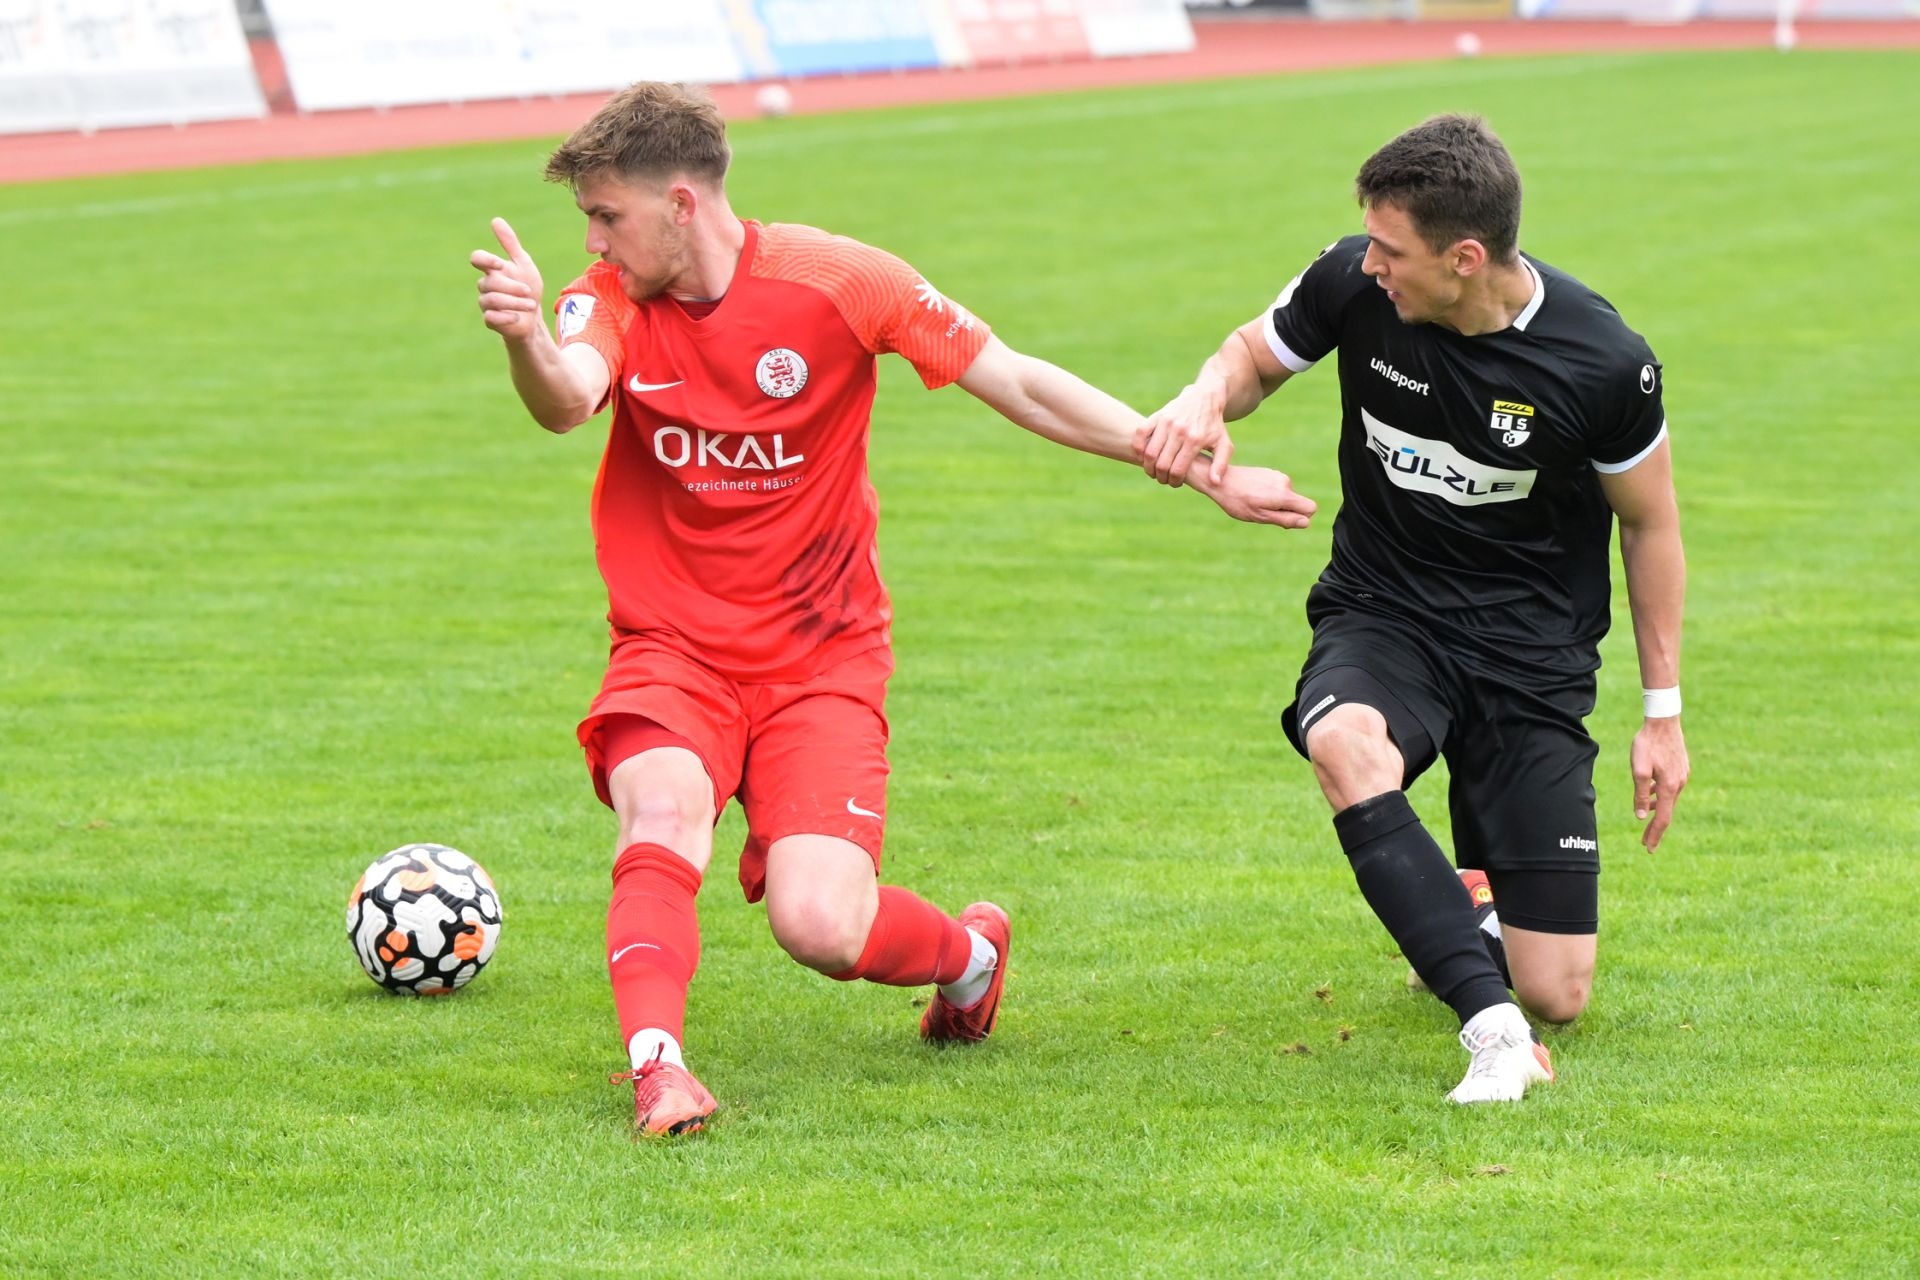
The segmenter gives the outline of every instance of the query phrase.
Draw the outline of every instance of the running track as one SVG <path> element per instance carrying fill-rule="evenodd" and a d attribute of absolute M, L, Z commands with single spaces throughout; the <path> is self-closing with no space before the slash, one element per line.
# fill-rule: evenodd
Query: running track
<path fill-rule="evenodd" d="M 1772 48 L 1772 23 L 1724 21 L 1669 25 L 1584 22 L 1317 22 L 1297 20 L 1204 20 L 1194 23 L 1198 43 L 1192 53 L 950 71 L 923 71 L 812 78 L 793 82 L 796 113 L 810 113 L 995 97 L 1449 58 L 1462 31 L 1477 33 L 1485 57 L 1578 52 Z M 134 171 L 248 163 L 266 159 L 347 155 L 476 141 L 564 135 L 592 112 L 605 95 L 307 114 L 290 111 L 278 53 L 267 42 L 256 47 L 256 62 L 275 114 L 256 120 L 80 133 L 0 135 L 0 184 Z M 1798 28 L 1801 48 L 1920 49 L 1920 21 L 1803 21 Z M 755 113 L 752 86 L 716 86 L 712 95 L 730 119 Z"/>

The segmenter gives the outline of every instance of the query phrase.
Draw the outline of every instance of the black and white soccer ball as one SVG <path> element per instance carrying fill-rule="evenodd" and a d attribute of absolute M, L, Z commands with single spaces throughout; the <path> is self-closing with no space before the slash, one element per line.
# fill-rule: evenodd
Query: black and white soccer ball
<path fill-rule="evenodd" d="M 362 967 L 374 981 L 391 992 L 412 995 L 448 995 L 472 980 L 494 955 L 504 918 L 498 893 L 488 873 L 469 856 L 442 844 L 418 843 L 399 847 L 375 860 L 352 888 L 346 909 L 346 930 Z"/>

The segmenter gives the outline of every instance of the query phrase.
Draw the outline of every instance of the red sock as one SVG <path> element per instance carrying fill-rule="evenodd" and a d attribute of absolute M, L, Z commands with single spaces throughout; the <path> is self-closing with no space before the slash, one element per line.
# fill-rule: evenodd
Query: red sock
<path fill-rule="evenodd" d="M 853 969 L 831 975 L 836 980 L 862 979 L 886 985 L 911 986 L 956 982 L 967 970 L 973 945 L 965 927 L 930 903 L 903 888 L 882 885 L 879 891 L 879 907 L 863 951 Z"/>
<path fill-rule="evenodd" d="M 664 1030 L 678 1041 L 682 1038 L 688 987 L 699 962 L 700 946 L 695 900 L 702 876 L 689 862 L 660 844 L 636 843 L 619 854 L 613 870 L 613 890 L 606 923 L 609 969 L 624 1048 L 636 1032 L 650 1028 Z"/>

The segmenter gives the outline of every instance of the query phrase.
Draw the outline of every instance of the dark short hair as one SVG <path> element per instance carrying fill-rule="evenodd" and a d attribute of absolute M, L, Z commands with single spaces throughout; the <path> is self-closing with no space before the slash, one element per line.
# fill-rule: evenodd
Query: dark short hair
<path fill-rule="evenodd" d="M 717 184 L 725 178 L 731 156 L 722 115 L 708 96 L 681 84 L 641 81 L 612 96 L 590 119 L 576 129 L 549 158 L 544 172 L 547 180 L 578 187 L 582 182 L 610 176 L 623 180 L 660 180 L 682 174 Z"/>
<path fill-rule="evenodd" d="M 1406 212 L 1427 245 L 1437 253 L 1465 238 L 1480 241 L 1494 261 L 1511 262 L 1516 255 L 1522 200 L 1522 183 L 1509 151 L 1481 117 L 1447 113 L 1431 118 L 1387 143 L 1364 163 L 1356 177 L 1356 196 L 1367 209 L 1388 203 Z"/>

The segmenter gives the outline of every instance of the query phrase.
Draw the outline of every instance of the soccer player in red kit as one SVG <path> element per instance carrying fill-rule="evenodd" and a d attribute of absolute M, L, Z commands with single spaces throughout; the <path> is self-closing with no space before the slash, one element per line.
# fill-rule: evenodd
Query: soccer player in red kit
<path fill-rule="evenodd" d="M 730 157 L 722 119 L 709 100 L 676 84 L 640 83 L 615 96 L 551 156 L 545 176 L 570 186 L 587 220 L 586 250 L 601 259 L 561 292 L 549 333 L 539 271 L 504 220 L 493 222 L 503 253 L 474 252 L 484 322 L 504 339 L 514 388 L 542 427 L 564 433 L 611 404 L 614 418 L 592 505 L 598 564 L 609 590 L 612 649 L 606 678 L 578 731 L 597 792 L 619 818 L 606 948 L 614 995 L 643 1134 L 699 1130 L 717 1104 L 685 1066 L 681 1045 L 687 990 L 700 955 L 695 903 L 721 807 L 737 795 L 749 822 L 738 874 L 749 902 L 765 899 L 772 934 L 794 959 L 835 979 L 936 987 L 919 1029 L 932 1042 L 981 1041 L 993 1030 L 1007 965 L 1011 927 L 1005 910 L 982 901 L 953 917 L 903 888 L 877 884 L 884 833 L 890 604 L 877 570 L 877 500 L 865 471 L 876 354 L 902 354 L 931 389 L 955 382 L 1018 424 L 1069 446 L 1127 462 L 1139 414 L 1050 364 L 1017 354 L 892 254 L 807 227 L 740 220 L 723 190 Z M 1276 472 L 1231 466 L 1224 452 L 1196 461 L 1187 480 L 1238 519 L 1300 528 L 1314 509 Z"/>

